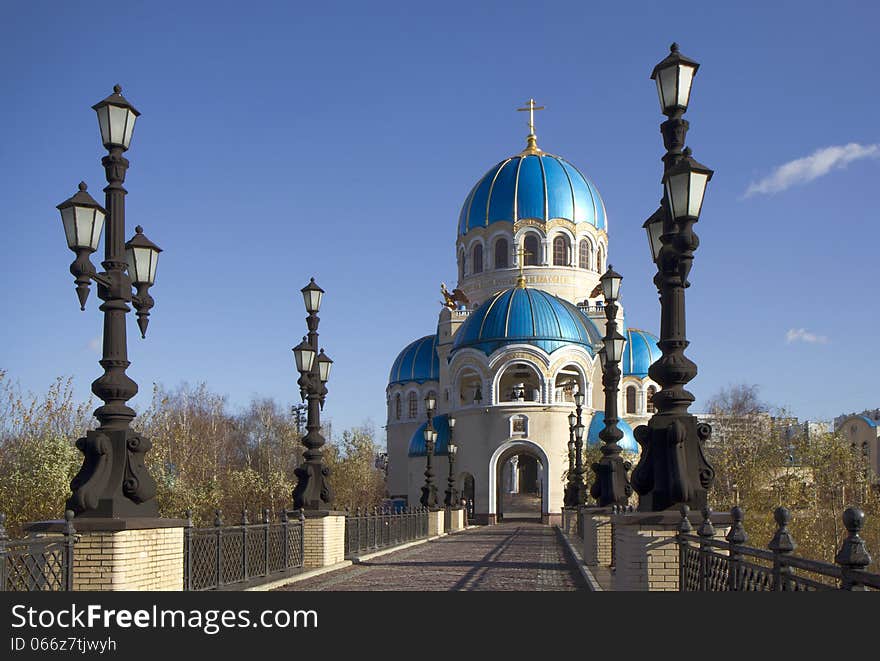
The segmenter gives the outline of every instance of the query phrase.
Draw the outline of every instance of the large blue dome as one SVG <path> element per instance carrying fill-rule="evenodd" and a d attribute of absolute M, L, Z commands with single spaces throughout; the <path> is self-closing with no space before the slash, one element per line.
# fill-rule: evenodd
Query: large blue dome
<path fill-rule="evenodd" d="M 426 336 L 416 340 L 405 347 L 396 358 L 392 366 L 389 378 L 389 385 L 412 382 L 423 383 L 427 381 L 434 381 L 439 380 L 439 358 L 436 350 L 437 342 L 437 334 Z"/>
<path fill-rule="evenodd" d="M 618 422 L 618 427 L 623 433 L 623 437 L 618 443 L 622 450 L 634 453 L 639 452 L 639 447 L 635 437 L 631 426 L 620 418 Z M 603 443 L 598 435 L 605 427 L 604 411 L 596 411 L 593 416 L 588 429 L 587 438 L 588 444 L 592 446 Z"/>
<path fill-rule="evenodd" d="M 523 153 L 501 161 L 488 171 L 476 184 L 464 202 L 459 221 L 459 234 L 463 235 L 477 227 L 484 227 L 499 221 L 515 222 L 524 219 L 537 219 L 545 222 L 555 218 L 562 218 L 577 223 L 589 223 L 600 229 L 606 229 L 606 216 L 603 202 L 595 186 L 570 163 L 560 157 L 545 153 Z"/>
<path fill-rule="evenodd" d="M 658 337 L 640 329 L 630 328 L 626 330 L 626 344 L 621 363 L 623 374 L 641 377 L 647 377 L 649 367 L 661 357 L 662 353 L 658 346 Z"/>
<path fill-rule="evenodd" d="M 432 421 L 432 425 L 437 434 L 434 451 L 434 455 L 448 455 L 449 426 L 447 413 L 433 417 Z M 424 433 L 427 423 L 423 423 L 414 433 L 409 444 L 408 455 L 410 457 L 426 456 L 427 453 L 424 438 Z"/>
<path fill-rule="evenodd" d="M 489 355 L 506 344 L 525 343 L 539 347 L 548 353 L 571 344 L 583 346 L 593 355 L 593 345 L 601 342 L 602 336 L 593 322 L 573 304 L 541 290 L 523 287 L 515 287 L 496 294 L 473 311 L 454 335 L 453 350 L 470 347 L 478 349 Z"/>

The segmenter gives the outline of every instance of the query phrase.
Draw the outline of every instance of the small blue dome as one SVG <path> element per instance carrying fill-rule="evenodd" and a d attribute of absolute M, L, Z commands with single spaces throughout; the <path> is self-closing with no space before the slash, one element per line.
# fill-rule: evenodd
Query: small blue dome
<path fill-rule="evenodd" d="M 421 383 L 439 380 L 439 358 L 436 350 L 437 342 L 437 335 L 433 334 L 416 340 L 403 349 L 394 361 L 389 378 L 389 385 L 403 383 L 414 382 Z"/>
<path fill-rule="evenodd" d="M 473 311 L 454 335 L 453 351 L 470 346 L 490 355 L 502 346 L 515 343 L 526 343 L 539 347 L 548 353 L 571 344 L 582 345 L 593 355 L 593 345 L 601 342 L 602 336 L 593 322 L 573 304 L 539 289 L 516 287 L 495 294 Z"/>
<path fill-rule="evenodd" d="M 621 418 L 618 422 L 618 427 L 623 433 L 623 437 L 618 443 L 622 450 L 634 453 L 638 453 L 639 449 L 638 443 L 635 439 L 631 426 Z M 598 444 L 602 444 L 599 434 L 605 427 L 604 411 L 596 411 L 589 425 L 587 441 L 589 445 L 593 446 Z"/>
<path fill-rule="evenodd" d="M 515 222 L 524 219 L 537 219 L 545 222 L 559 217 L 577 223 L 588 223 L 600 229 L 606 229 L 606 216 L 603 202 L 594 185 L 570 163 L 557 156 L 545 153 L 524 153 L 505 159 L 489 170 L 476 184 L 464 202 L 459 221 L 459 235 L 464 235 L 472 229 L 501 221 Z"/>
<path fill-rule="evenodd" d="M 446 455 L 448 446 L 449 434 L 448 416 L 445 414 L 435 416 L 432 420 L 433 429 L 437 432 L 437 438 L 435 444 L 434 455 Z M 426 450 L 424 437 L 424 433 L 427 423 L 423 423 L 414 433 L 410 441 L 408 457 L 421 457 L 426 456 Z"/>
<path fill-rule="evenodd" d="M 626 344 L 621 363 L 623 375 L 628 376 L 648 377 L 648 368 L 661 357 L 662 353 L 658 346 L 658 337 L 645 331 L 629 327 L 626 331 Z"/>

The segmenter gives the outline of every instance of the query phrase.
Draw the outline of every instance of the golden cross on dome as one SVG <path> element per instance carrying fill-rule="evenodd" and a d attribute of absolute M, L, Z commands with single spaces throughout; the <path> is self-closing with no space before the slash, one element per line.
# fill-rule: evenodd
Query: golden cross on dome
<path fill-rule="evenodd" d="M 524 246 L 517 247 L 516 254 L 518 258 L 519 268 L 519 276 L 517 282 L 517 287 L 521 288 L 525 288 L 525 280 L 523 272 L 524 261 L 526 255 L 530 256 L 534 253 L 525 250 Z"/>
<path fill-rule="evenodd" d="M 532 97 L 528 102 L 526 106 L 518 109 L 516 111 L 529 112 L 529 128 L 530 134 L 535 135 L 534 120 L 534 111 L 539 110 L 543 110 L 546 108 L 543 106 L 536 106 L 535 101 Z"/>

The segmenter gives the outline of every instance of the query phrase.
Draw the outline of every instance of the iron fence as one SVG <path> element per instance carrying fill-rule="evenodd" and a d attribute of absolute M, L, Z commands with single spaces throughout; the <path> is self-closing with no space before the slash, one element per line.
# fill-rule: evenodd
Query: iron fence
<path fill-rule="evenodd" d="M 224 525 L 221 510 L 216 510 L 213 527 L 193 528 L 191 511 L 186 512 L 187 521 L 184 533 L 184 590 L 199 591 L 225 589 L 238 589 L 274 580 L 298 572 L 303 566 L 303 518 L 289 520 L 286 512 L 282 512 L 278 523 L 271 523 L 267 508 L 260 523 L 248 523 L 247 510 L 243 511 L 240 525 Z"/>
<path fill-rule="evenodd" d="M 0 591 L 71 591 L 73 587 L 74 546 L 76 541 L 76 534 L 73 524 L 74 512 L 67 510 L 65 514 L 64 528 L 61 534 L 42 534 L 22 539 L 10 540 L 5 531 L 5 515 L 0 514 Z"/>
<path fill-rule="evenodd" d="M 792 555 L 797 545 L 788 529 L 791 518 L 790 512 L 781 506 L 774 513 L 777 528 L 767 550 L 747 546 L 748 537 L 743 526 L 743 511 L 737 506 L 731 510 L 733 524 L 724 539 L 717 538 L 709 510 L 703 511 L 703 520 L 695 535 L 687 517 L 688 508 L 684 505 L 677 537 L 679 549 L 679 591 L 781 591 L 880 590 L 880 574 L 864 571 L 872 561 L 867 549 L 859 534 L 864 520 L 863 511 L 851 507 L 842 514 L 847 534 L 833 564 Z"/>
<path fill-rule="evenodd" d="M 384 509 L 360 510 L 346 513 L 345 528 L 345 557 L 349 558 L 361 553 L 374 551 L 399 545 L 408 542 L 428 537 L 428 510 L 423 507 L 411 507 L 400 510 Z"/>

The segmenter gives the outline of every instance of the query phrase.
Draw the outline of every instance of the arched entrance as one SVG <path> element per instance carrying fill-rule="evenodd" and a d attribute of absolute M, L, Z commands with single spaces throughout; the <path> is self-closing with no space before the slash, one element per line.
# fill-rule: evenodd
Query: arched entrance
<path fill-rule="evenodd" d="M 548 518 L 548 509 L 547 458 L 543 450 L 533 442 L 526 440 L 508 441 L 497 449 L 490 459 L 489 474 L 489 509 L 490 521 L 498 522 L 505 519 L 532 519 L 546 522 Z"/>

